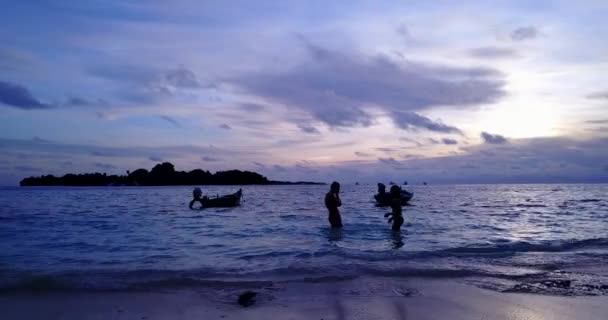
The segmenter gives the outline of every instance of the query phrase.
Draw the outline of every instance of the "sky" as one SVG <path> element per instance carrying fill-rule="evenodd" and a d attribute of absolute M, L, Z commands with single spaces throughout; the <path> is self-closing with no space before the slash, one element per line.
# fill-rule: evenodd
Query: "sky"
<path fill-rule="evenodd" d="M 200 168 L 212 171 L 234 169 L 257 171 L 274 180 L 291 180 L 360 182 L 397 181 L 440 183 L 565 183 L 608 182 L 608 40 L 608 2 L 599 0 L 577 1 L 234 1 L 158 0 L 0 1 L 0 185 L 16 185 L 24 177 L 51 174 L 98 172 L 120 174 L 169 160 L 179 171 Z"/>

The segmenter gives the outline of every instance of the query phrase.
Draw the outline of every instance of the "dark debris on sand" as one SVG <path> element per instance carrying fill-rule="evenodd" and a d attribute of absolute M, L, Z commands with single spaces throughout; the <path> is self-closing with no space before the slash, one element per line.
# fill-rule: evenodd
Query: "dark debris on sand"
<path fill-rule="evenodd" d="M 244 307 L 248 307 L 254 304 L 257 293 L 252 291 L 247 291 L 239 295 L 239 297 L 237 301 L 240 305 Z"/>

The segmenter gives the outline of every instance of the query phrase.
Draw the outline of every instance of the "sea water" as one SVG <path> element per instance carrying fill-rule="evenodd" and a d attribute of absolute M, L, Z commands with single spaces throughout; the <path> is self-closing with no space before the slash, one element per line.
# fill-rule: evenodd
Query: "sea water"
<path fill-rule="evenodd" d="M 376 207 L 373 200 L 376 184 L 342 185 L 342 230 L 330 230 L 323 201 L 327 185 L 295 186 L 244 186 L 241 206 L 234 208 L 192 210 L 188 208 L 193 186 L 161 187 L 56 187 L 0 188 L 0 290 L 112 290 L 191 286 L 258 281 L 330 281 L 367 276 L 399 277 L 454 278 L 494 290 L 574 295 L 585 294 L 608 294 L 608 185 L 449 185 L 405 186 L 416 194 L 404 211 L 405 222 L 400 233 L 393 233 L 383 215 L 391 209 Z M 235 192 L 240 186 L 202 186 L 203 193 L 212 196 Z"/>

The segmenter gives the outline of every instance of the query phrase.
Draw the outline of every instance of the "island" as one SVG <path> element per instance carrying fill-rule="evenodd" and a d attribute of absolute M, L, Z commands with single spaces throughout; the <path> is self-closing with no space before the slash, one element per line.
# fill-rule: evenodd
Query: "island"
<path fill-rule="evenodd" d="M 264 176 L 256 172 L 236 170 L 220 171 L 213 173 L 200 169 L 196 169 L 188 172 L 182 171 L 176 171 L 174 165 L 168 162 L 164 162 L 156 165 L 149 171 L 145 169 L 138 169 L 132 172 L 127 171 L 127 175 L 108 175 L 104 173 L 66 174 L 64 176 L 58 177 L 51 175 L 44 175 L 37 177 L 29 177 L 24 179 L 20 182 L 20 186 L 164 186 L 187 185 L 317 185 L 326 183 L 300 181 L 296 182 L 278 181 L 269 180 Z"/>

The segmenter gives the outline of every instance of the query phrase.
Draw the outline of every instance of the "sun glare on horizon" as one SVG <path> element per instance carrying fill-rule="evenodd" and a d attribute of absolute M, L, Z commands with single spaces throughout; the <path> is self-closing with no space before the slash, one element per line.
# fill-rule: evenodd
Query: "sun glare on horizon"
<path fill-rule="evenodd" d="M 551 108 L 538 105 L 533 105 L 532 101 L 527 105 L 516 104 L 498 107 L 482 113 L 480 117 L 478 125 L 482 130 L 491 131 L 514 139 L 526 138 L 549 137 L 559 135 L 561 132 L 557 129 L 560 124 L 560 118 L 557 112 L 554 112 Z"/>

